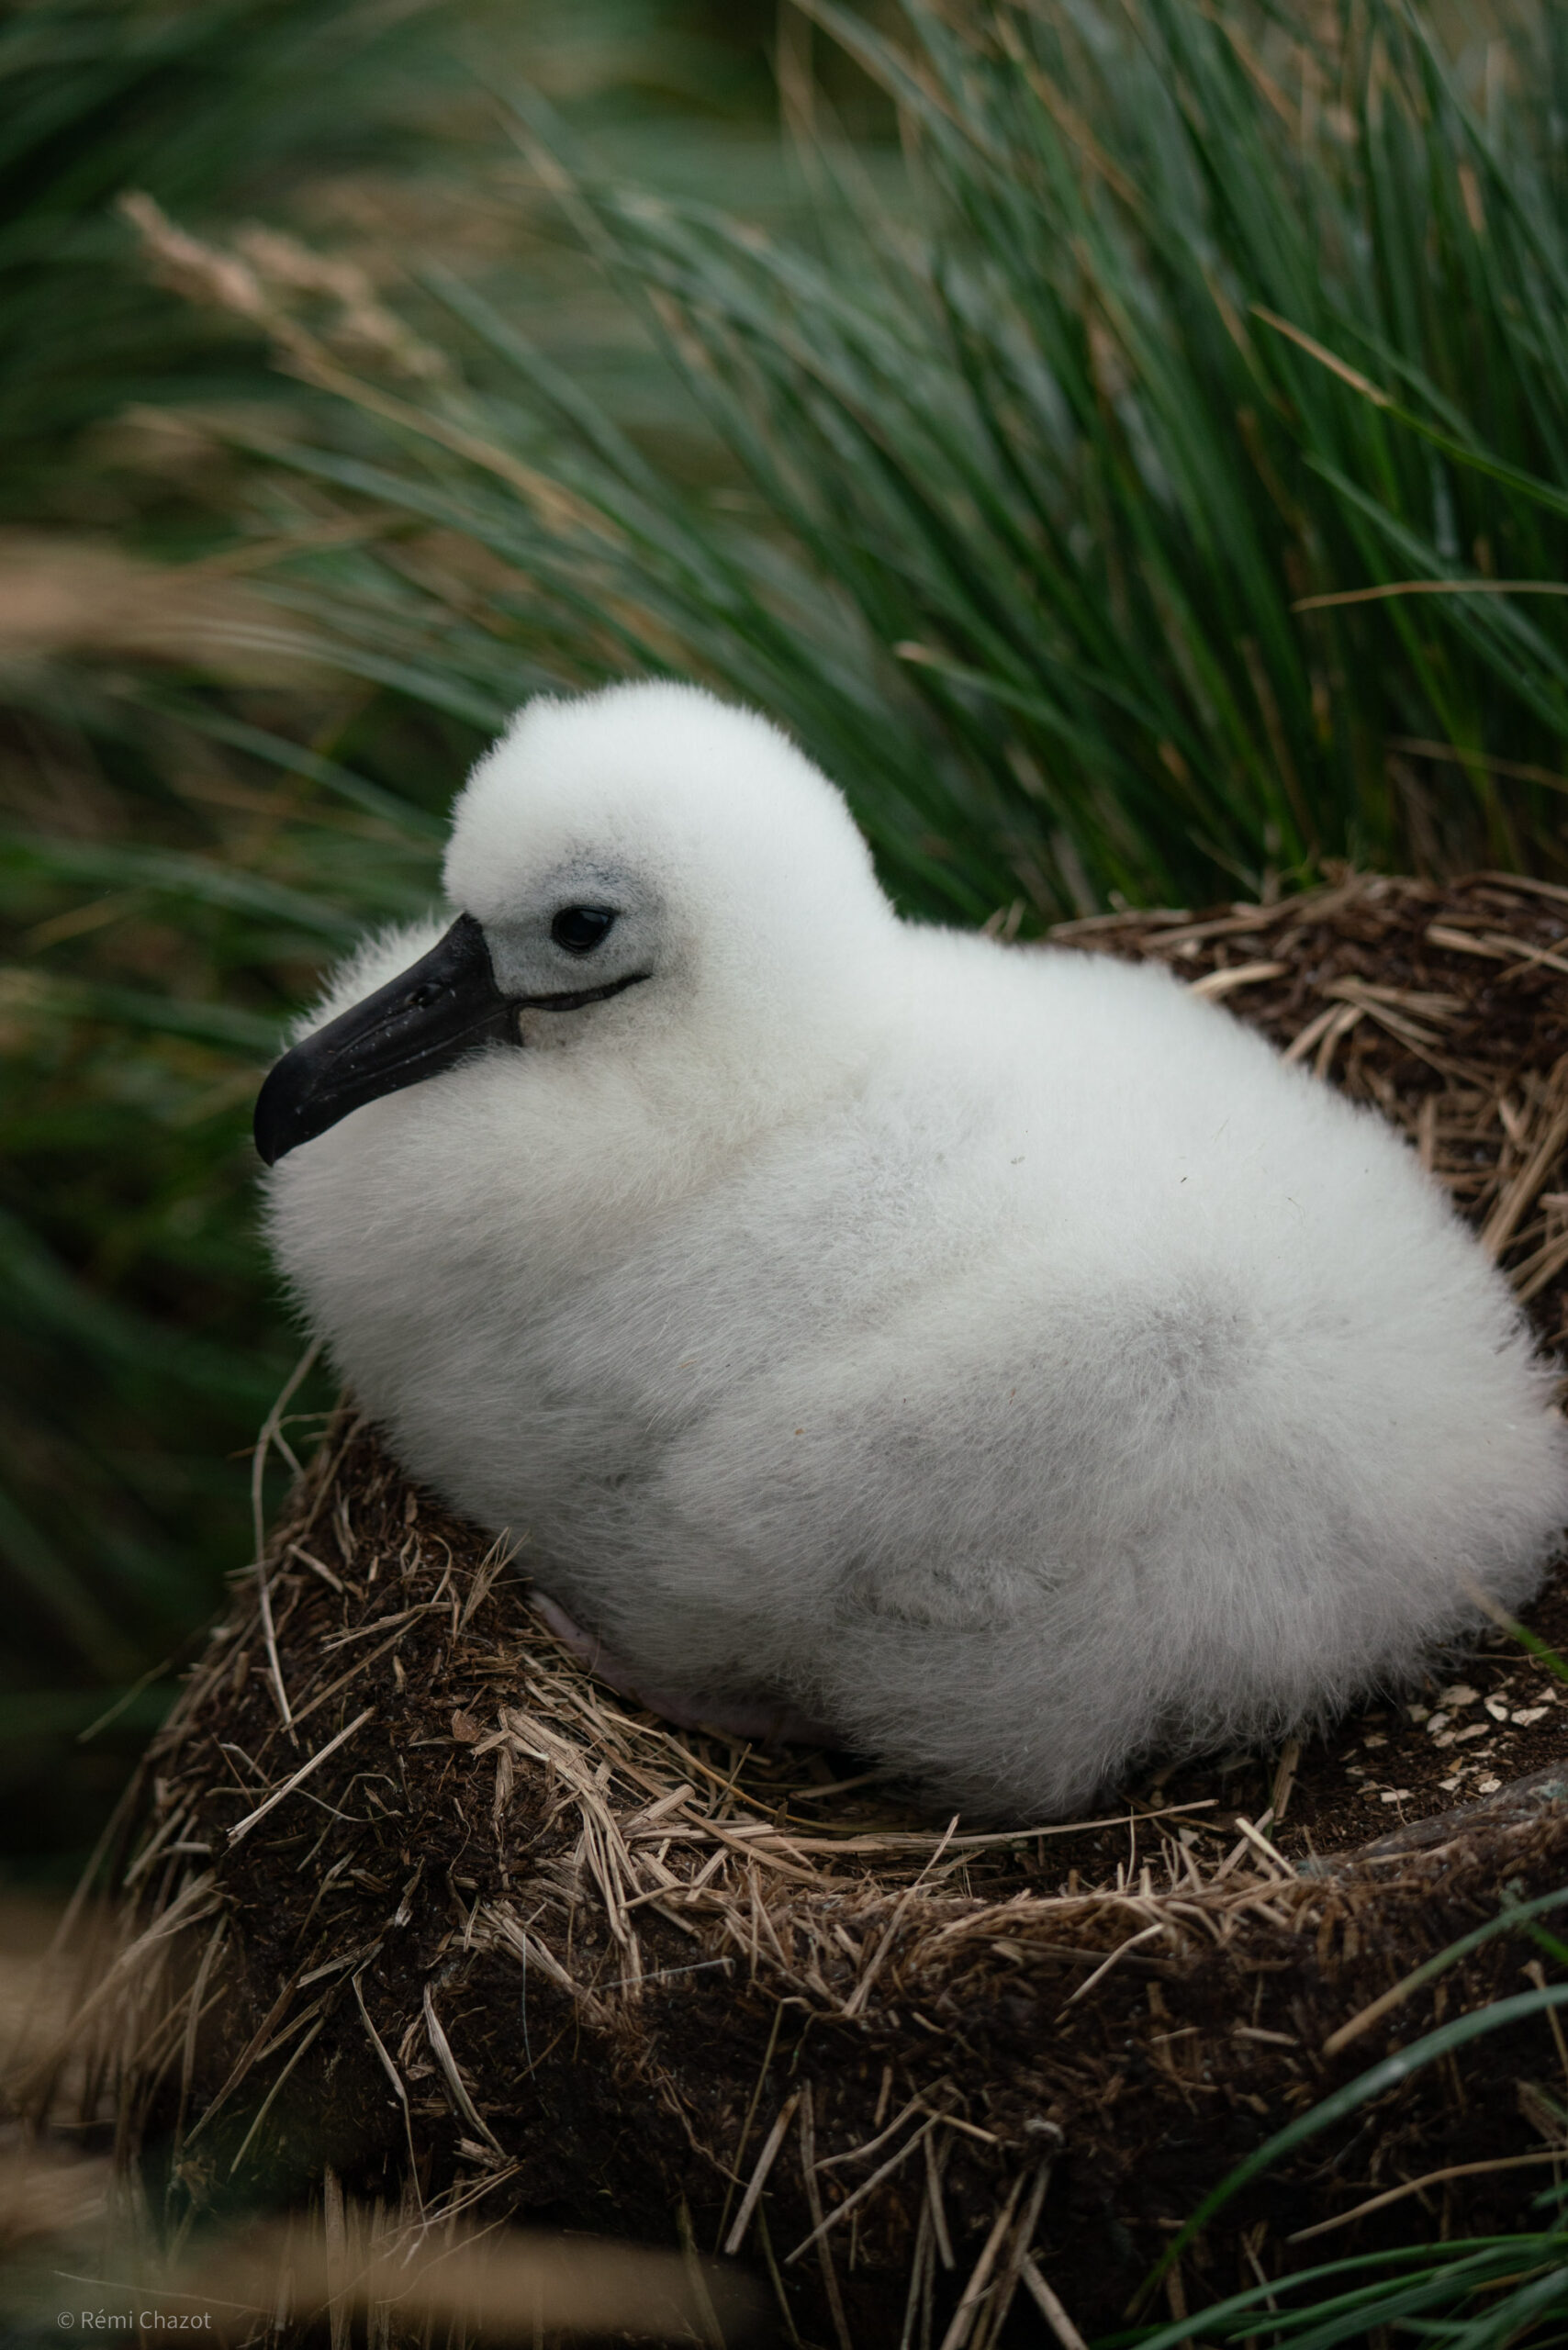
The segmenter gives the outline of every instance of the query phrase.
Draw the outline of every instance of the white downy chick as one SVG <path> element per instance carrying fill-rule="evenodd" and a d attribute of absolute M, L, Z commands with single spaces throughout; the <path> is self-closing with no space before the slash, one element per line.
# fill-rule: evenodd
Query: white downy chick
<path fill-rule="evenodd" d="M 839 793 L 771 723 L 687 687 L 653 683 L 527 706 L 458 800 L 444 878 L 455 921 L 375 941 L 349 967 L 257 1105 L 276 1258 L 336 1363 L 409 1471 L 484 1527 L 528 1537 L 528 1572 L 642 1690 L 689 1718 L 806 1715 L 952 1807 L 1016 1821 L 1069 1812 L 1137 1758 L 1280 1734 L 1412 1670 L 1476 1624 L 1469 1583 L 1516 1606 L 1534 1589 L 1568 1513 L 1568 1438 L 1507 1288 L 1398 1136 L 1160 970 L 1065 950 L 1026 951 L 896 918 Z"/>

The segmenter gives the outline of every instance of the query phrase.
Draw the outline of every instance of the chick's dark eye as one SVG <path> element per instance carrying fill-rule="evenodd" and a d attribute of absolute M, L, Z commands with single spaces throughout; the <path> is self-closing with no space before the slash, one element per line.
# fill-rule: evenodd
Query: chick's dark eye
<path fill-rule="evenodd" d="M 555 945 L 575 955 L 585 955 L 599 946 L 611 929 L 617 918 L 616 913 L 609 909 L 583 906 L 572 906 L 561 910 L 552 921 L 551 934 Z"/>

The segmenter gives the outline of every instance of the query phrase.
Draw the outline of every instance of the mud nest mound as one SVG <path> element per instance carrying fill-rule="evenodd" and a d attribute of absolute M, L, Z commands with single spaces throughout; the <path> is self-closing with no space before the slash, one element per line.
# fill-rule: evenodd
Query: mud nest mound
<path fill-rule="evenodd" d="M 781 2338 L 852 2349 L 972 2350 L 1112 2328 L 1209 2188 L 1294 2118 L 1437 2026 L 1540 1979 L 1536 1944 L 1507 1928 L 1428 1976 L 1422 1964 L 1515 1902 L 1568 1882 L 1568 1686 L 1502 1629 L 1450 1682 L 1358 1716 L 1304 1750 L 1215 1757 L 1121 1790 L 1099 1818 L 1002 1835 L 931 1822 L 852 1756 L 749 1751 L 627 1708 L 549 1635 L 516 1565 L 409 1483 L 345 1407 L 154 1745 L 126 1834 L 127 1942 L 92 2019 L 118 2094 L 122 2147 L 175 2214 L 218 2210 L 246 2179 L 297 2200 L 328 2173 L 388 2209 L 459 2211 L 725 2251 L 770 2281 Z M 1509 1273 L 1549 1348 L 1568 1330 L 1568 892 L 1485 875 L 1448 887 L 1357 877 L 1282 905 L 1107 918 L 1058 934 L 1115 955 L 1156 957 L 1401 1127 Z M 1562 2156 L 1560 2052 L 1540 2014 L 1399 2075 L 1252 2179 L 1165 2267 L 1149 2310 L 1162 2315 L 1336 2253 L 1514 2225 Z M 1554 1581 L 1529 1618 L 1540 1637 L 1568 1647 L 1568 1583 Z"/>

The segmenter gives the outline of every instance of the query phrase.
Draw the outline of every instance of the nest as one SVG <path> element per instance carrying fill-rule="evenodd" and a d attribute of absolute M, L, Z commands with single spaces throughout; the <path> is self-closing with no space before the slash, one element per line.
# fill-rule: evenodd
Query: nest
<path fill-rule="evenodd" d="M 1304 1750 L 1210 1758 L 1122 1790 L 1098 1818 L 998 1835 L 926 1819 L 855 1757 L 751 1751 L 628 1709 L 551 1637 L 502 1553 L 414 1488 L 345 1407 L 154 1744 L 125 1835 L 126 1944 L 94 2008 L 124 2153 L 174 2216 L 221 2210 L 245 2181 L 288 2203 L 339 2179 L 387 2210 L 479 2214 L 723 2253 L 766 2280 L 786 2339 L 850 2349 L 968 2350 L 1115 2327 L 1208 2189 L 1291 2120 L 1441 2020 L 1526 1986 L 1536 1949 L 1523 1931 L 1502 1930 L 1430 1977 L 1421 1964 L 1517 1899 L 1562 1885 L 1568 1858 L 1568 1687 L 1501 1629 L 1451 1682 L 1356 1717 Z M 1399 1125 L 1511 1275 L 1547 1346 L 1563 1338 L 1568 1293 L 1568 891 L 1484 875 L 1448 888 L 1356 877 L 1285 905 L 1107 918 L 1058 934 L 1111 953 L 1158 957 Z M 1156 2315 L 1339 2252 L 1513 2225 L 1562 2157 L 1560 2050 L 1539 2015 L 1407 2075 L 1250 2181 L 1159 2272 Z M 1529 1619 L 1549 1641 L 1568 1635 L 1568 1587 L 1554 1582 Z"/>

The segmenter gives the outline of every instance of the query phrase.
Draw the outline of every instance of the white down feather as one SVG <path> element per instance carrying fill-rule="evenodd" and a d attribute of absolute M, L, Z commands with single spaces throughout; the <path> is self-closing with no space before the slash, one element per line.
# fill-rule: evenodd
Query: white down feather
<path fill-rule="evenodd" d="M 690 1707 L 785 1700 L 951 1805 L 1014 1819 L 1066 1812 L 1138 1756 L 1278 1733 L 1410 1671 L 1474 1624 L 1470 1579 L 1515 1606 L 1534 1589 L 1568 1512 L 1568 1438 L 1506 1286 L 1398 1137 L 1161 970 L 1064 950 L 1018 950 L 896 918 L 838 793 L 772 725 L 688 688 L 648 684 L 526 708 L 457 802 L 445 878 L 451 906 L 481 921 L 503 986 L 551 908 L 591 882 L 626 909 L 614 948 L 652 973 L 607 1002 L 523 1015 L 524 1049 L 491 1045 L 441 1076 L 368 1104 L 284 1160 L 270 1181 L 276 1257 L 338 1366 L 409 1471 L 483 1527 L 528 1537 L 527 1572 L 639 1674 Z M 365 947 L 314 1016 L 322 1021 L 400 970 L 439 935 L 441 922 Z"/>

